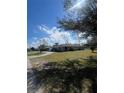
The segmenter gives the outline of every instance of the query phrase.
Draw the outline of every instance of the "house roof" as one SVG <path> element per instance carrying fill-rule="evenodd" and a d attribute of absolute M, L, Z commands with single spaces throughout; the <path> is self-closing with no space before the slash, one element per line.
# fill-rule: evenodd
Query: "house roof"
<path fill-rule="evenodd" d="M 68 46 L 77 47 L 81 45 L 78 44 L 63 44 L 59 45 L 53 45 L 53 47 L 70 47 Z"/>

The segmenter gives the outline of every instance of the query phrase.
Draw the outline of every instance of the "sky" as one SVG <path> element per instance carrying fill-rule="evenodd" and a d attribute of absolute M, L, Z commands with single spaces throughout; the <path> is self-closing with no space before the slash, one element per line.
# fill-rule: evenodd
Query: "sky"
<path fill-rule="evenodd" d="M 27 39 L 28 47 L 35 47 L 39 46 L 42 42 L 44 40 L 46 40 L 47 41 L 49 45 L 53 45 L 55 43 L 63 44 L 67 42 L 65 41 L 68 40 L 70 44 L 71 43 L 77 43 L 77 38 L 76 34 L 66 31 L 60 31 L 59 27 L 58 29 L 57 26 L 57 20 L 58 18 L 62 18 L 64 14 L 63 4 L 63 0 L 27 0 L 27 31 Z M 85 0 L 77 0 L 77 1 L 74 6 L 73 6 L 68 10 L 70 11 L 80 8 L 82 3 Z"/>

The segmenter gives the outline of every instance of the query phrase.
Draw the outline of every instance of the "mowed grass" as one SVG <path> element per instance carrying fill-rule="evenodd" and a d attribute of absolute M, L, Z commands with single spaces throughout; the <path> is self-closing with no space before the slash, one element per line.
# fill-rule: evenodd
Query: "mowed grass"
<path fill-rule="evenodd" d="M 70 60 L 73 59 L 71 60 L 75 59 L 86 58 L 90 56 L 96 56 L 96 53 L 92 53 L 91 50 L 87 50 L 89 49 L 85 50 L 75 51 L 61 52 L 56 52 L 50 55 L 45 56 L 41 57 L 34 58 L 30 59 L 32 63 L 33 62 L 40 62 L 44 61 L 49 62 L 57 62 L 64 61 L 68 59 Z"/>
<path fill-rule="evenodd" d="M 27 53 L 28 56 L 40 55 L 41 54 L 40 51 L 30 51 L 28 52 Z"/>

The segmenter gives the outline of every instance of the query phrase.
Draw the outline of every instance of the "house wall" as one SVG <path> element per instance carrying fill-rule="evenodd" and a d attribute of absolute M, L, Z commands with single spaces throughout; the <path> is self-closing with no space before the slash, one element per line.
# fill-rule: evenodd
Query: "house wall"
<path fill-rule="evenodd" d="M 55 51 L 59 52 L 66 51 L 70 51 L 84 49 L 79 46 L 55 46 L 53 47 L 52 47 L 51 51 Z"/>

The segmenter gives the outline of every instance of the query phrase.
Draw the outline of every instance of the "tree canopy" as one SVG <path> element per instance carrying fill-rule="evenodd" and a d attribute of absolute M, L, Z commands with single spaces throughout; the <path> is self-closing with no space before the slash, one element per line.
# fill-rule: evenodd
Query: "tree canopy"
<path fill-rule="evenodd" d="M 74 1 L 76 0 L 64 0 L 64 7 L 66 12 L 64 18 L 63 18 L 58 21 L 59 27 L 65 30 L 77 31 L 82 33 L 86 33 L 82 35 L 84 36 L 83 37 L 87 38 L 89 36 L 93 37 L 95 36 L 96 38 L 97 34 L 97 0 L 85 0 L 85 5 L 81 7 L 80 8 L 80 9 L 72 11 L 68 9 L 72 8 L 70 7 L 74 7 L 73 6 L 75 2 Z"/>

